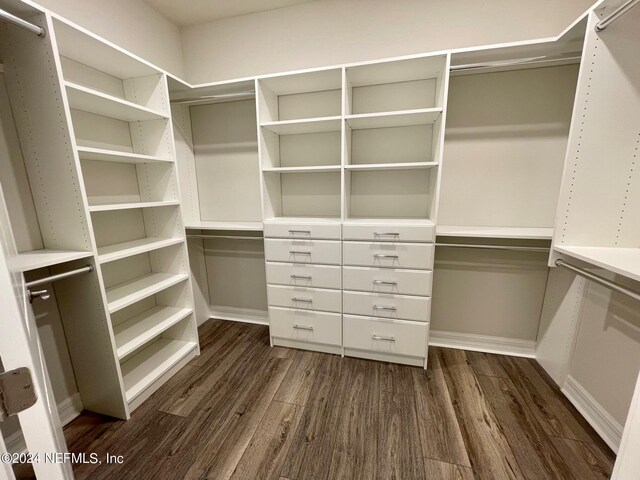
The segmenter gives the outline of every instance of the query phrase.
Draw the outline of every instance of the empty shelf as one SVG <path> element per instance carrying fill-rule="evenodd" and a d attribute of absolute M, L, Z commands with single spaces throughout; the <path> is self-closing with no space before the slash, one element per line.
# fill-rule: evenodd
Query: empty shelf
<path fill-rule="evenodd" d="M 189 275 L 185 274 L 151 273 L 135 279 L 116 285 L 107 289 L 106 293 L 109 312 L 112 313 L 179 283 L 187 279 Z"/>
<path fill-rule="evenodd" d="M 438 166 L 437 162 L 401 162 L 397 163 L 364 164 L 345 165 L 345 169 L 352 171 L 363 171 L 386 170 L 396 170 L 419 169 L 426 169 Z"/>
<path fill-rule="evenodd" d="M 188 229 L 202 230 L 223 231 L 252 231 L 261 232 L 263 229 L 263 222 L 245 222 L 201 221 L 196 222 L 191 222 L 186 224 L 185 228 Z"/>
<path fill-rule="evenodd" d="M 92 257 L 92 252 L 74 251 L 67 251 L 43 249 L 20 253 L 9 261 L 10 270 L 16 272 L 23 272 L 36 269 L 55 265 L 79 259 Z"/>
<path fill-rule="evenodd" d="M 298 223 L 309 223 L 324 224 L 341 223 L 340 217 L 327 217 L 317 216 L 313 217 L 287 216 L 279 216 L 265 219 L 264 223 L 277 224 L 281 223 L 285 224 Z"/>
<path fill-rule="evenodd" d="M 379 113 L 350 115 L 346 117 L 347 124 L 353 129 L 367 129 L 396 127 L 433 124 L 442 113 L 442 108 L 429 108 L 427 109 L 421 109 Z"/>
<path fill-rule="evenodd" d="M 149 237 L 97 248 L 98 250 L 98 262 L 105 263 L 117 260 L 181 243 L 183 242 L 183 238 L 159 238 Z"/>
<path fill-rule="evenodd" d="M 136 202 L 118 203 L 95 205 L 89 205 L 89 212 L 96 212 L 120 210 L 144 208 L 158 207 L 169 206 L 174 206 L 179 205 L 179 201 L 153 201 L 149 202 Z"/>
<path fill-rule="evenodd" d="M 67 93 L 69 100 L 70 108 L 116 119 L 128 122 L 161 119 L 166 119 L 168 116 L 156 111 L 116 97 L 79 85 L 66 81 L 65 84 Z"/>
<path fill-rule="evenodd" d="M 338 172 L 342 169 L 340 165 L 328 165 L 326 166 L 312 166 L 290 167 L 283 167 L 263 168 L 263 172 L 278 173 L 301 173 Z"/>
<path fill-rule="evenodd" d="M 169 328 L 184 319 L 194 311 L 190 308 L 184 308 L 161 306 L 156 306 L 114 327 L 114 332 L 117 349 L 117 355 L 120 360 L 150 341 Z"/>
<path fill-rule="evenodd" d="M 436 233 L 439 236 L 471 237 L 474 238 L 490 238 L 551 240 L 553 233 L 553 228 L 537 227 L 494 227 L 472 226 L 437 226 Z"/>
<path fill-rule="evenodd" d="M 283 121 L 262 123 L 261 126 L 279 135 L 303 134 L 328 132 L 341 130 L 341 116 L 334 116 L 332 117 L 327 117 L 303 119 Z"/>
<path fill-rule="evenodd" d="M 172 162 L 171 158 L 139 154 L 128 152 L 124 152 L 88 147 L 77 146 L 77 150 L 80 158 L 84 160 L 92 160 L 121 163 L 131 163 L 136 164 L 141 163 Z"/>
<path fill-rule="evenodd" d="M 554 246 L 553 249 L 559 252 L 589 263 L 615 273 L 616 273 L 640 282 L 640 248 L 599 247 Z"/>
<path fill-rule="evenodd" d="M 187 355 L 196 348 L 196 343 L 169 339 L 165 338 L 160 338 L 143 350 L 121 365 L 126 398 L 127 402 L 131 402 Z"/>
<path fill-rule="evenodd" d="M 352 217 L 345 220 L 344 223 L 354 225 L 362 224 L 369 225 L 384 225 L 429 226 L 433 226 L 434 222 L 428 219 L 414 218 L 386 218 Z"/>

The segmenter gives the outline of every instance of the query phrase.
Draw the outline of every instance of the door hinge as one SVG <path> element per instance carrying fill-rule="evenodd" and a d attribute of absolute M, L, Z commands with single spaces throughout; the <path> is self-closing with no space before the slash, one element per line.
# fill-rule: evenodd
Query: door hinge
<path fill-rule="evenodd" d="M 4 421 L 7 418 L 27 409 L 36 403 L 37 397 L 33 384 L 30 370 L 25 367 L 20 368 L 5 372 L 0 374 L 0 421 Z"/>

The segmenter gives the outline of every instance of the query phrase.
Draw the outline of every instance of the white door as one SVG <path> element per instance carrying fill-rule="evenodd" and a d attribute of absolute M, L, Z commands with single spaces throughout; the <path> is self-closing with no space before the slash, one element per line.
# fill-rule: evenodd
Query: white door
<path fill-rule="evenodd" d="M 17 254 L 12 235 L 2 191 L 0 186 L 0 358 L 6 372 L 23 366 L 30 370 L 33 384 L 38 399 L 34 405 L 18 414 L 19 419 L 27 450 L 33 458 L 39 460 L 33 463 L 33 468 L 37 478 L 45 480 L 64 480 L 74 478 L 70 463 L 58 463 L 53 455 L 63 453 L 67 450 L 38 336 L 34 316 L 27 298 L 22 274 L 12 274 L 8 267 L 8 260 Z M 13 478 L 12 467 L 3 463 L 0 456 L 0 480 Z M 0 440 L 0 454 L 7 452 L 4 441 Z"/>

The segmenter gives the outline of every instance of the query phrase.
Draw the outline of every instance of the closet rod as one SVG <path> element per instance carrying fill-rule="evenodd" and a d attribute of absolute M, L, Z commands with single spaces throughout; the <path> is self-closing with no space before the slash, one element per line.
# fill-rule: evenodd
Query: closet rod
<path fill-rule="evenodd" d="M 640 293 L 624 286 L 618 284 L 598 275 L 592 273 L 586 270 L 568 263 L 561 259 L 555 261 L 555 265 L 572 271 L 578 275 L 588 279 L 600 285 L 640 301 Z"/>
<path fill-rule="evenodd" d="M 94 269 L 93 265 L 87 265 L 84 267 L 80 268 L 59 274 L 49 276 L 41 279 L 26 283 L 26 288 L 32 288 L 44 284 L 60 280 L 78 275 L 84 273 L 93 271 Z"/>
<path fill-rule="evenodd" d="M 484 62 L 471 64 L 457 65 L 453 65 L 449 68 L 451 72 L 474 70 L 479 70 L 493 68 L 506 67 L 522 65 L 550 64 L 569 61 L 579 63 L 581 59 L 581 52 L 573 52 L 562 55 L 554 56 L 541 55 L 541 56 L 529 57 L 509 60 Z"/>
<path fill-rule="evenodd" d="M 40 37 L 46 37 L 46 30 L 41 27 L 28 22 L 6 11 L 7 10 L 0 9 L 0 20 L 10 23 L 34 33 Z"/>
<path fill-rule="evenodd" d="M 595 27 L 596 31 L 602 31 L 610 24 L 622 16 L 634 7 L 640 3 L 640 0 L 629 0 L 622 5 L 617 9 L 607 16 L 598 22 Z"/>
<path fill-rule="evenodd" d="M 191 238 L 214 239 L 225 239 L 248 240 L 262 240 L 265 238 L 262 236 L 239 236 L 227 235 L 223 236 L 213 235 L 208 235 L 188 234 L 186 238 Z"/>
<path fill-rule="evenodd" d="M 506 245 L 475 244 L 462 244 L 440 243 L 436 243 L 435 246 L 446 247 L 458 248 L 481 249 L 501 250 L 520 251 L 543 252 L 548 252 L 551 250 L 546 247 L 516 246 Z"/>

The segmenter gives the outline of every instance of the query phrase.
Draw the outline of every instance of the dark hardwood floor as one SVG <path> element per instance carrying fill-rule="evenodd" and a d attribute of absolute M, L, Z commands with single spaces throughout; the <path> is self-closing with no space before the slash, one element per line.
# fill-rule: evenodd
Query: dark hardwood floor
<path fill-rule="evenodd" d="M 429 370 L 269 346 L 267 327 L 212 320 L 200 328 L 202 353 L 137 410 L 129 423 L 86 413 L 64 428 L 70 451 L 125 456 L 122 465 L 79 465 L 74 468 L 77 479 L 181 479 L 185 478 L 234 479 L 443 479 L 565 479 L 584 480 L 609 478 L 615 457 L 533 360 L 440 348 L 430 348 Z"/>

